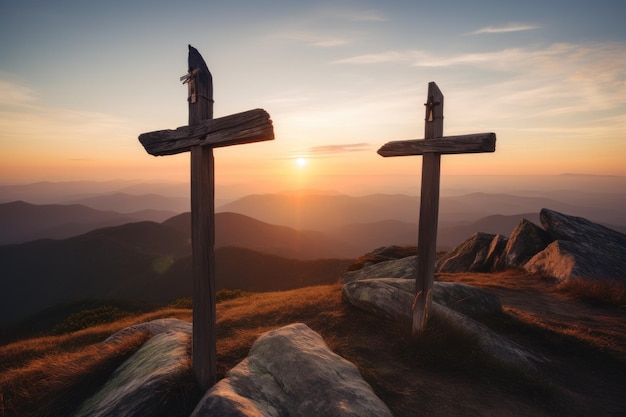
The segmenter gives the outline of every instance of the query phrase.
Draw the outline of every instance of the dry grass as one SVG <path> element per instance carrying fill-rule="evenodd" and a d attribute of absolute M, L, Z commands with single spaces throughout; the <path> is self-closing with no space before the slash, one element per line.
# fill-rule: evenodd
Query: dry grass
<path fill-rule="evenodd" d="M 110 373 L 145 342 L 147 335 L 137 334 L 124 340 L 119 344 L 106 346 L 99 343 L 112 334 L 134 324 L 166 317 L 177 317 L 182 319 L 191 320 L 191 312 L 187 310 L 165 309 L 78 331 L 57 336 L 45 336 L 20 341 L 0 347 L 0 397 L 0 416 L 41 416 L 40 410 L 44 408 L 51 411 L 45 415 L 64 415 L 64 411 L 77 405 L 75 398 L 84 398 L 95 386 L 104 382 Z"/>
<path fill-rule="evenodd" d="M 38 416 L 51 415 L 63 415 L 77 405 L 75 399 L 84 397 L 100 384 L 104 382 L 112 370 L 138 349 L 148 338 L 147 334 L 137 333 L 113 345 L 97 344 L 83 347 L 80 351 L 48 353 L 30 361 L 22 367 L 9 370 L 0 375 L 0 392 L 2 392 L 2 415 Z M 40 412 L 46 408 L 46 413 Z"/>
<path fill-rule="evenodd" d="M 570 279 L 561 283 L 558 287 L 559 290 L 572 296 L 580 300 L 596 305 L 608 305 L 617 306 L 626 309 L 626 285 L 619 281 L 604 279 L 593 280 L 583 279 Z"/>
<path fill-rule="evenodd" d="M 537 290 L 549 285 L 517 272 L 503 274 L 464 274 L 444 276 L 445 280 L 472 281 L 500 292 L 505 306 L 505 314 L 489 318 L 488 324 L 503 334 L 551 359 L 550 365 L 538 374 L 526 374 L 494 364 L 474 348 L 471 341 L 431 323 L 424 338 L 415 340 L 399 325 L 361 311 L 342 302 L 340 285 L 329 285 L 275 293 L 246 294 L 217 304 L 217 323 L 218 379 L 243 359 L 258 336 L 267 331 L 294 322 L 303 322 L 320 334 L 334 351 L 356 365 L 366 380 L 397 416 L 427 415 L 436 416 L 465 415 L 498 416 L 609 415 L 623 411 L 621 394 L 626 388 L 626 366 L 623 360 L 614 358 L 615 348 L 623 343 L 603 343 L 600 337 L 581 337 L 568 333 L 578 325 L 577 315 L 587 317 L 596 311 L 587 305 L 569 300 L 565 304 L 567 315 L 558 314 L 559 322 L 548 314 L 561 308 L 562 299 Z M 43 405 L 63 416 L 58 404 L 49 407 L 49 398 L 69 398 L 66 403 L 78 402 L 119 363 L 136 349 L 142 338 L 129 340 L 126 347 L 114 352 L 102 350 L 97 343 L 126 326 L 165 317 L 175 317 L 191 321 L 191 310 L 169 308 L 65 335 L 27 340 L 0 347 L 1 369 L 13 368 L 0 374 L 0 405 L 5 407 L 0 417 L 27 415 Z M 616 308 L 616 315 L 602 315 L 599 326 L 613 316 L 615 329 L 623 328 L 624 315 Z M 68 368 L 61 374 L 57 368 Z"/>

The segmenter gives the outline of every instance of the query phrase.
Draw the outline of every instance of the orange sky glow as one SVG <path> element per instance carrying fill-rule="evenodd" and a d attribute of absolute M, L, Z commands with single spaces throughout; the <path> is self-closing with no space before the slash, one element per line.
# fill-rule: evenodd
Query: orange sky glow
<path fill-rule="evenodd" d="M 142 7 L 116 2 L 73 8 L 41 2 L 36 13 L 15 3 L 0 18 L 0 53 L 5 57 L 0 64 L 0 182 L 4 184 L 51 181 L 130 179 L 144 181 L 189 182 L 189 155 L 154 157 L 147 155 L 136 138 L 142 133 L 185 125 L 187 120 L 186 88 L 178 79 L 186 70 L 187 42 L 195 46 L 204 56 L 214 79 L 215 118 L 255 108 L 263 108 L 273 117 L 275 141 L 216 149 L 216 181 L 223 187 L 247 187 L 248 192 L 306 188 L 359 192 L 415 189 L 421 170 L 421 157 L 381 158 L 375 151 L 387 141 L 423 138 L 425 98 L 428 82 L 436 81 L 445 96 L 444 135 L 496 132 L 496 153 L 443 156 L 443 176 L 559 175 L 568 173 L 626 177 L 626 29 L 604 1 L 575 10 L 566 2 L 547 5 L 520 4 L 495 7 L 483 5 L 479 14 L 470 13 L 465 2 L 452 1 L 446 12 L 407 1 L 322 3 L 305 1 L 296 5 L 279 1 L 243 9 L 225 5 L 207 5 L 192 17 L 181 13 L 183 6 Z M 178 20 L 186 23 L 178 31 L 162 31 L 160 23 Z M 432 38 L 434 21 L 448 29 Z"/>

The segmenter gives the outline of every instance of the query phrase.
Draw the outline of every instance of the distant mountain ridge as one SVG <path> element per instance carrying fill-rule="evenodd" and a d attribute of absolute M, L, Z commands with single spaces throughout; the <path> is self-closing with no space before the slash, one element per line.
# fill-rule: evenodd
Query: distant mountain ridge
<path fill-rule="evenodd" d="M 44 205 L 36 205 L 20 201 L 0 204 L 0 245 L 22 243 L 43 238 L 62 239 L 82 234 L 96 229 L 147 220 L 160 222 L 172 216 L 175 212 L 159 210 L 144 210 L 122 214 L 118 212 L 98 210 L 80 204 L 60 205 L 56 204 Z"/>
<path fill-rule="evenodd" d="M 238 213 L 222 212 L 215 215 L 215 247 L 233 246 L 246 248 L 265 253 L 295 259 L 346 258 L 357 256 L 362 252 L 358 249 L 351 247 L 349 243 L 335 239 L 321 232 L 313 231 L 303 231 L 284 226 L 278 226 L 263 222 Z M 191 235 L 191 213 L 184 213 L 167 220 L 162 225 L 171 227 L 181 232 L 190 239 Z"/>
<path fill-rule="evenodd" d="M 355 197 L 344 195 L 321 195 L 279 194 L 250 195 L 219 207 L 215 210 L 241 213 L 268 223 L 287 226 L 302 230 L 332 231 L 339 227 L 357 223 L 372 223 L 388 220 L 394 220 L 411 224 L 418 224 L 420 197 L 397 194 L 377 194 Z M 595 204 L 583 205 L 572 204 L 546 197 L 493 194 L 475 192 L 457 196 L 442 196 L 440 200 L 439 221 L 440 226 L 456 226 L 471 223 L 491 215 L 517 215 L 521 213 L 537 213 L 545 207 L 587 218 L 600 223 L 622 226 L 626 225 L 626 218 L 621 206 L 613 206 L 612 201 L 621 201 L 618 196 L 610 200 L 610 195 L 601 194 L 607 203 L 601 206 Z"/>
<path fill-rule="evenodd" d="M 22 200 L 34 204 L 66 204 L 71 201 L 107 194 L 124 193 L 136 195 L 149 194 L 157 194 L 169 197 L 189 197 L 189 183 L 165 183 L 139 182 L 135 180 L 111 180 L 109 181 L 70 181 L 60 182 L 46 181 L 26 184 L 0 185 L 0 203 Z"/>
<path fill-rule="evenodd" d="M 137 195 L 120 192 L 110 194 L 100 195 L 69 201 L 70 204 L 80 204 L 89 207 L 102 210 L 110 210 L 125 213 L 140 211 L 149 208 L 159 208 L 170 212 L 177 213 L 185 212 L 190 210 L 190 202 L 188 198 L 184 197 L 168 197 L 157 194 L 145 194 Z"/>
<path fill-rule="evenodd" d="M 21 244 L 0 246 L 0 326 L 57 303 L 86 298 L 116 298 L 124 300 L 163 302 L 191 295 L 191 251 L 189 233 L 185 216 L 178 216 L 162 224 L 151 222 L 138 222 L 95 230 L 82 235 L 62 240 L 45 239 Z M 295 288 L 302 286 L 334 282 L 351 261 L 338 259 L 304 260 L 260 252 L 246 248 L 238 248 L 218 242 L 216 250 L 217 286 L 223 288 L 262 291 Z M 251 236 L 271 240 L 273 236 L 300 237 L 305 248 L 309 246 L 305 235 L 280 228 L 276 230 L 252 219 L 242 219 L 242 215 L 226 216 L 224 224 L 220 227 L 229 228 L 234 216 L 243 222 Z M 218 224 L 222 215 L 217 215 Z M 237 236 L 239 231 L 231 234 Z"/>

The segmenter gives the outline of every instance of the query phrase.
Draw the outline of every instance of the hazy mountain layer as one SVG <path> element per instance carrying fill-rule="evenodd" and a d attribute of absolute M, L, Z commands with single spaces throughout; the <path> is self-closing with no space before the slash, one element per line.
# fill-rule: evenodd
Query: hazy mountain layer
<path fill-rule="evenodd" d="M 7 244 L 21 243 L 44 238 L 61 239 L 79 235 L 96 229 L 145 220 L 160 222 L 174 215 L 173 211 L 153 210 L 143 210 L 124 214 L 112 211 L 105 211 L 93 209 L 80 204 L 62 205 L 35 205 L 20 201 L 0 204 L 0 245 Z"/>

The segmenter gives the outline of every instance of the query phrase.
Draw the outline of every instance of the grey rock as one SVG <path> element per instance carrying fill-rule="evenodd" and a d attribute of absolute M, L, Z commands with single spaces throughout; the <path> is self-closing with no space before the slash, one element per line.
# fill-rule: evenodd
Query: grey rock
<path fill-rule="evenodd" d="M 132 416 L 144 416 L 155 415 L 166 399 L 167 394 L 176 395 L 179 385 L 190 374 L 190 359 L 188 351 L 190 340 L 189 334 L 182 332 L 161 332 L 150 339 L 133 355 L 120 366 L 96 394 L 84 401 L 75 416 L 79 417 Z"/>
<path fill-rule="evenodd" d="M 495 360 L 503 364 L 525 370 L 537 370 L 538 365 L 546 362 L 546 360 L 512 341 L 500 335 L 477 321 L 449 308 L 433 303 L 431 309 L 431 316 L 450 329 L 454 329 L 476 342 L 481 350 Z"/>
<path fill-rule="evenodd" d="M 603 256 L 600 251 L 594 250 L 585 245 L 580 245 L 575 242 L 558 240 L 553 242 L 544 250 L 533 257 L 523 268 L 529 272 L 558 279 L 561 282 L 569 279 L 608 280 L 620 281 L 626 284 L 626 266 L 623 261 L 606 260 L 607 256 Z"/>
<path fill-rule="evenodd" d="M 614 246 L 622 250 L 626 247 L 626 235 L 614 230 L 590 221 L 584 218 L 564 214 L 544 208 L 540 211 L 540 219 L 543 226 L 549 235 L 555 240 L 568 240 L 582 243 L 586 243 L 591 246 Z"/>
<path fill-rule="evenodd" d="M 354 281 L 367 278 L 374 276 L 379 277 L 406 278 L 415 278 L 416 274 L 416 270 L 417 256 L 414 255 L 395 260 L 391 260 L 365 266 L 359 270 L 346 272 L 341 278 L 341 282 L 345 284 Z"/>
<path fill-rule="evenodd" d="M 504 264 L 505 254 L 505 250 L 508 243 L 509 239 L 503 235 L 497 234 L 492 240 L 487 253 L 485 261 L 485 268 L 488 270 L 495 270 L 503 267 L 500 266 Z"/>
<path fill-rule="evenodd" d="M 448 328 L 453 328 L 467 337 L 475 340 L 481 350 L 494 359 L 510 366 L 526 369 L 535 369 L 538 364 L 544 360 L 506 338 L 499 335 L 480 323 L 461 313 L 439 303 L 437 292 L 447 290 L 436 286 L 433 289 L 433 300 L 430 315 L 430 320 L 437 320 Z M 408 280 L 384 278 L 351 282 L 343 286 L 343 298 L 357 307 L 372 313 L 407 325 L 412 322 L 412 306 L 415 290 L 407 284 Z M 448 294 L 461 294 L 468 290 L 458 286 L 454 291 L 449 291 Z M 453 307 L 458 303 L 452 302 Z"/>
<path fill-rule="evenodd" d="M 387 318 L 398 321 L 412 320 L 411 308 L 415 294 L 415 280 L 392 278 L 370 278 L 345 284 L 342 289 L 342 297 L 347 301 L 356 306 Z M 500 299 L 490 292 L 460 283 L 448 282 L 434 282 L 432 300 L 436 303 L 446 306 L 470 317 L 478 317 L 483 315 L 500 313 L 502 309 Z"/>
<path fill-rule="evenodd" d="M 122 330 L 115 333 L 106 339 L 103 343 L 113 344 L 125 338 L 129 335 L 138 332 L 146 332 L 151 337 L 161 333 L 172 332 L 179 332 L 191 335 L 192 333 L 192 324 L 189 322 L 172 318 L 165 318 L 151 321 L 130 326 Z"/>
<path fill-rule="evenodd" d="M 461 272 L 486 272 L 494 269 L 493 262 L 500 258 L 497 252 L 498 246 L 501 250 L 504 238 L 491 234 L 478 232 L 436 261 L 435 270 L 438 272 L 456 273 Z"/>
<path fill-rule="evenodd" d="M 521 267 L 531 259 L 535 255 L 542 250 L 553 240 L 545 230 L 526 219 L 522 219 L 518 225 L 513 231 L 504 250 L 504 268 L 516 268 Z"/>
<path fill-rule="evenodd" d="M 540 215 L 541 222 L 549 235 L 556 240 L 528 261 L 524 266 L 527 271 L 564 280 L 575 278 L 586 279 L 603 279 L 614 280 L 626 283 L 626 235 L 579 217 L 570 216 L 547 209 L 542 209 Z"/>
<path fill-rule="evenodd" d="M 192 417 L 217 416 L 276 417 L 364 416 L 391 417 L 391 411 L 373 392 L 371 388 L 363 379 L 354 365 L 332 352 L 319 335 L 303 324 L 297 323 L 264 334 L 254 344 L 247 358 L 239 364 L 205 394 L 194 411 Z"/>
<path fill-rule="evenodd" d="M 342 299 L 359 308 L 377 315 L 391 320 L 408 324 L 412 323 L 412 306 L 415 296 L 415 281 L 413 280 L 394 278 L 371 278 L 361 280 L 353 281 L 343 285 L 342 290 Z"/>
<path fill-rule="evenodd" d="M 502 313 L 502 308 L 500 298 L 491 292 L 468 285 L 454 282 L 433 282 L 433 301 L 470 317 L 479 317 L 485 315 Z"/>

